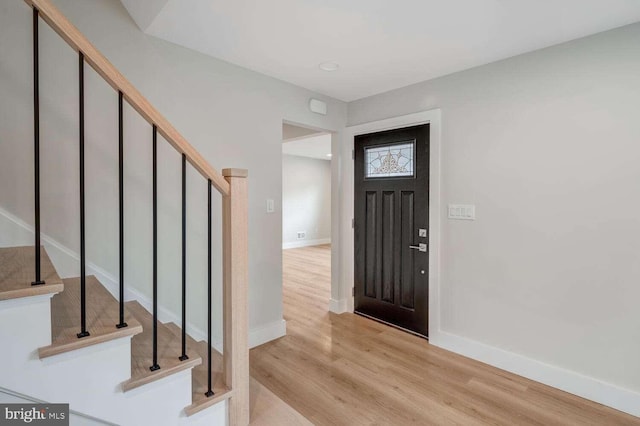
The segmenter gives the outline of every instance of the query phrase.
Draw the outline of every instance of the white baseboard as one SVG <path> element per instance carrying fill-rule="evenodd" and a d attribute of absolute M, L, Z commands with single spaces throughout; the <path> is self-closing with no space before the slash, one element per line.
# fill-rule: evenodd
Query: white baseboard
<path fill-rule="evenodd" d="M 285 249 L 299 248 L 304 247 L 320 245 L 327 244 L 331 244 L 331 238 L 326 238 L 322 239 L 310 240 L 305 240 L 283 243 L 282 248 Z"/>
<path fill-rule="evenodd" d="M 333 313 L 340 314 L 347 312 L 349 312 L 348 305 L 348 300 L 346 299 L 332 299 L 334 298 L 330 299 L 329 307 L 329 311 Z"/>
<path fill-rule="evenodd" d="M 429 341 L 434 345 L 533 380 L 636 416 L 640 417 L 640 393 L 619 387 L 575 372 L 551 365 L 520 355 L 453 334 L 440 331 L 431 335 Z"/>
<path fill-rule="evenodd" d="M 34 230 L 32 226 L 0 207 L 0 247 L 33 245 Z M 78 275 L 79 255 L 75 252 L 49 236 L 42 234 L 41 239 L 53 264 L 61 278 L 73 277 Z M 286 334 L 286 321 L 283 319 L 259 326 L 249 331 L 249 343 L 250 349 L 254 347 L 283 336 Z M 87 262 L 87 275 L 94 275 L 114 297 L 119 298 L 119 285 L 116 277 L 92 262 Z M 137 290 L 127 287 L 125 291 L 125 301 L 136 300 L 148 311 L 152 313 L 152 301 Z M 162 323 L 171 322 L 181 325 L 181 317 L 161 306 L 158 306 L 158 318 Z M 207 332 L 191 323 L 187 323 L 187 333 L 197 341 L 207 340 Z M 213 341 L 212 345 L 217 351 L 222 352 L 222 341 Z"/>
<path fill-rule="evenodd" d="M 640 393 L 532 359 L 463 337 L 441 331 L 435 333 L 431 331 L 430 343 L 434 345 L 542 383 L 636 416 L 640 417 Z M 33 228 L 25 222 L 0 208 L 0 246 L 33 245 Z M 42 235 L 43 244 L 61 276 L 66 277 L 77 275 L 78 254 L 48 236 Z M 282 319 L 250 329 L 249 340 L 250 347 L 254 347 L 286 335 L 286 321 Z M 117 295 L 118 289 L 117 281 L 112 275 L 93 263 L 87 263 L 87 273 L 96 276 L 113 295 Z M 339 314 L 349 311 L 349 299 L 330 299 L 329 311 Z M 125 295 L 126 300 L 136 300 L 151 311 L 152 302 L 135 290 L 127 289 Z M 163 307 L 159 307 L 158 315 L 161 322 L 173 322 L 180 323 L 180 318 Z M 191 324 L 187 324 L 187 333 L 197 340 L 206 340 L 206 332 Z M 331 240 L 315 240 L 311 245 L 326 244 Z M 222 342 L 213 342 L 213 346 L 220 351 Z"/>
<path fill-rule="evenodd" d="M 282 337 L 286 335 L 286 321 L 283 319 L 276 321 L 256 327 L 250 330 L 249 335 L 249 346 L 252 348 Z"/>

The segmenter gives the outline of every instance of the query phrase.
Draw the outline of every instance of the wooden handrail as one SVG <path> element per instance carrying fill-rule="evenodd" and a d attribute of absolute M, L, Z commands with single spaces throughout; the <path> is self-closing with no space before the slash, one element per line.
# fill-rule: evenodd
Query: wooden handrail
<path fill-rule="evenodd" d="M 86 61 L 98 74 L 116 90 L 122 92 L 125 99 L 146 121 L 157 126 L 158 131 L 176 150 L 185 155 L 190 164 L 206 178 L 211 180 L 214 187 L 223 195 L 229 195 L 229 184 L 221 174 L 211 166 L 193 146 L 189 144 L 186 140 L 162 115 L 89 41 L 49 0 L 24 0 L 28 5 L 37 9 L 41 17 L 75 50 L 83 53 Z"/>
<path fill-rule="evenodd" d="M 223 325 L 224 335 L 223 368 L 224 380 L 229 392 L 226 396 L 229 400 L 229 424 L 235 426 L 248 426 L 250 418 L 248 322 L 248 206 L 247 171 L 242 169 L 224 169 L 222 175 L 210 165 L 147 100 L 87 39 L 49 0 L 23 0 L 30 6 L 36 9 L 40 17 L 74 49 L 84 55 L 84 60 L 116 90 L 122 93 L 123 98 L 148 122 L 156 127 L 158 132 L 198 170 L 222 195 L 223 249 Z M 221 401 L 216 398 L 211 398 L 197 407 L 187 409 L 188 415 Z"/>

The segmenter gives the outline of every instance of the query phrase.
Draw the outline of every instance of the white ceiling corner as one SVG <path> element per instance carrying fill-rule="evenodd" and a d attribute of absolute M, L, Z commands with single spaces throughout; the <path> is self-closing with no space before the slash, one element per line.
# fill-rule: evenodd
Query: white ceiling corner
<path fill-rule="evenodd" d="M 611 29 L 640 21 L 640 0 L 406 0 L 402 1 L 376 0 L 144 0 L 121 0 L 133 18 L 146 33 L 206 54 L 344 101 L 350 101 Z M 321 71 L 317 66 L 324 61 L 339 62 L 340 70 L 333 72 Z"/>
<path fill-rule="evenodd" d="M 138 27 L 144 32 L 149 28 L 159 14 L 169 1 L 170 0 L 121 0 L 121 2 Z"/>

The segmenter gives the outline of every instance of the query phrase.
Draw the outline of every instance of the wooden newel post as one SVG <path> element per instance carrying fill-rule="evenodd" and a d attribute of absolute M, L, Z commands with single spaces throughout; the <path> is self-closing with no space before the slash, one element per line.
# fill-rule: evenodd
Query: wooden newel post
<path fill-rule="evenodd" d="M 248 206 L 247 169 L 223 169 L 222 174 L 230 186 L 229 195 L 223 197 L 223 291 L 224 305 L 223 309 L 224 323 L 224 370 L 226 385 L 231 388 L 233 393 L 229 401 L 229 424 L 233 426 L 248 426 L 250 418 L 249 377 L 248 316 Z"/>

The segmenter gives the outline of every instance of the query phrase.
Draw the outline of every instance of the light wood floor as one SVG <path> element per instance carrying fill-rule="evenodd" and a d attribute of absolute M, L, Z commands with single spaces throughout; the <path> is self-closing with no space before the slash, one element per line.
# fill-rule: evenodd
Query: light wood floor
<path fill-rule="evenodd" d="M 480 425 L 640 425 L 640 419 L 432 346 L 422 339 L 353 314 L 336 315 L 327 312 L 330 290 L 330 246 L 318 246 L 284 251 L 284 315 L 287 322 L 287 336 L 251 350 L 251 375 L 277 396 L 316 425 L 441 425 L 445 424 Z"/>
<path fill-rule="evenodd" d="M 275 395 L 268 389 L 254 379 L 250 377 L 250 386 L 251 418 L 250 425 L 255 426 L 311 426 L 312 424 L 299 413 Z"/>

